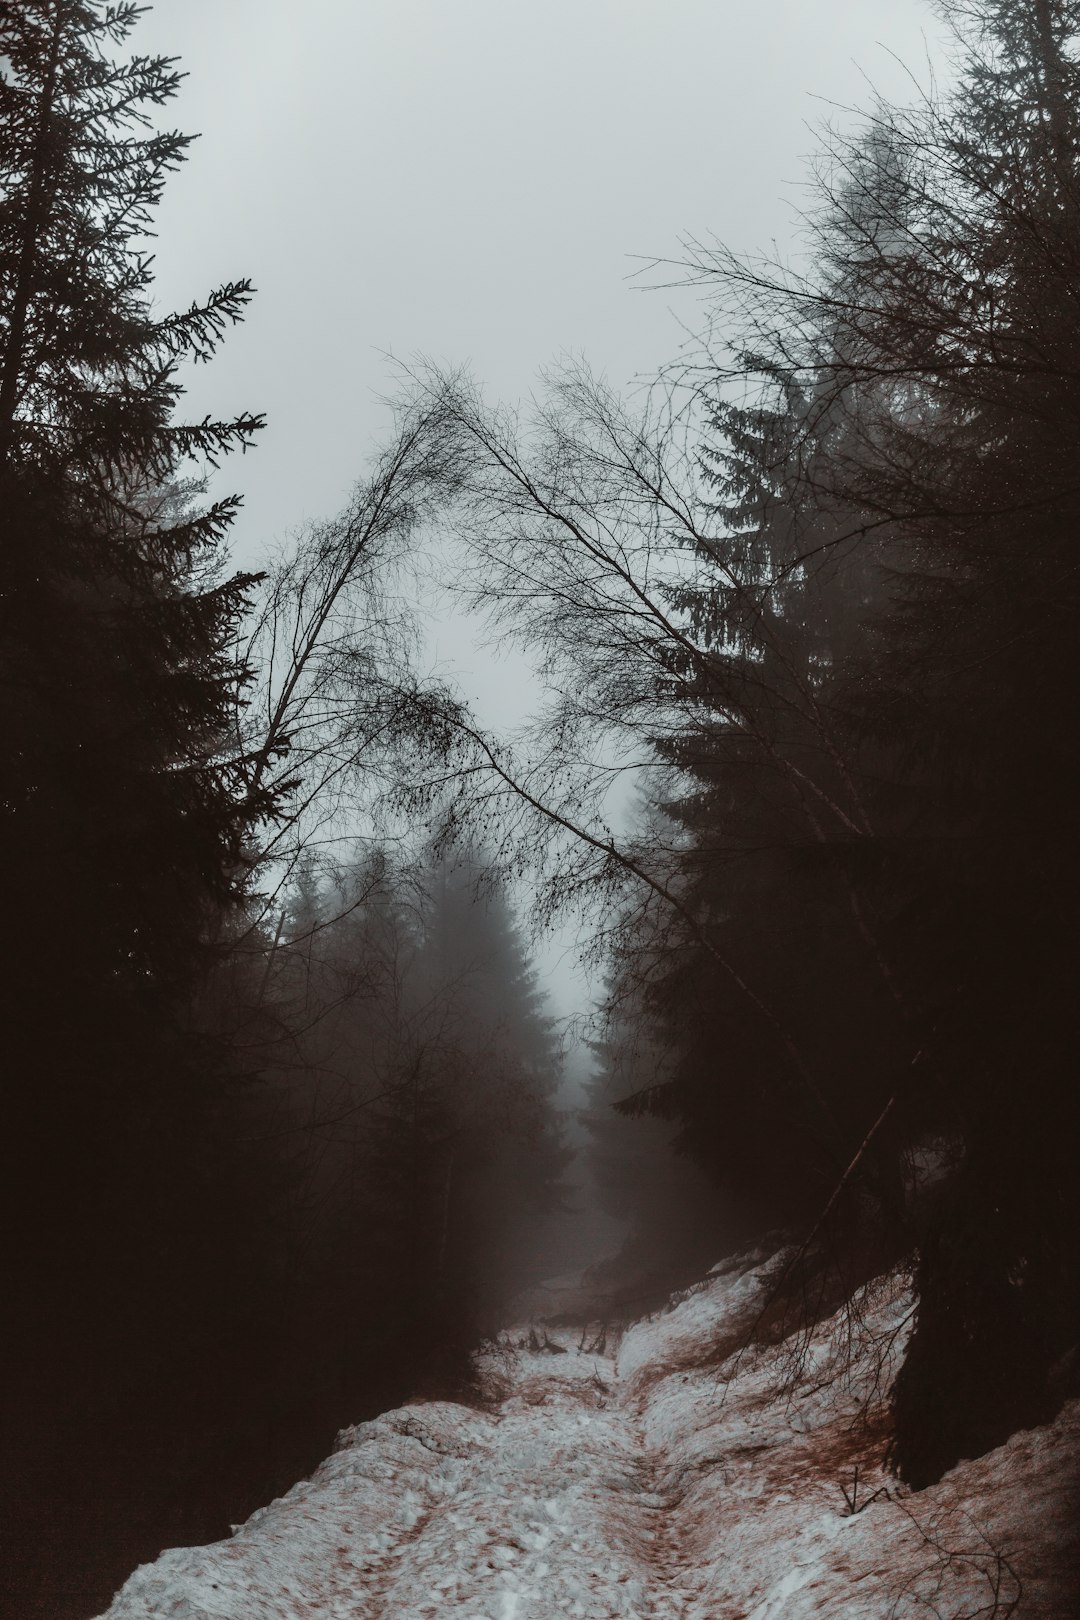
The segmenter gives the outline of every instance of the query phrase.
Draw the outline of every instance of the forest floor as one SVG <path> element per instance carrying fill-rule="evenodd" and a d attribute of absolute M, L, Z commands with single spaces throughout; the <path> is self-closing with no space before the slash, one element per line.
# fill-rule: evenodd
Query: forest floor
<path fill-rule="evenodd" d="M 1051 1426 L 1017 1434 L 1000 1450 L 957 1467 L 936 1486 L 912 1494 L 884 1470 L 888 1389 L 908 1328 L 912 1303 L 903 1277 L 880 1278 L 812 1334 L 745 1346 L 782 1257 L 749 1254 L 727 1262 L 659 1312 L 620 1331 L 528 1324 L 505 1333 L 479 1357 L 485 1403 L 417 1402 L 342 1432 L 334 1453 L 314 1474 L 214 1546 L 169 1551 L 131 1577 L 102 1620 L 431 1620 L 451 1613 L 466 1620 L 614 1620 L 859 1620 L 935 1616 L 944 1620 L 1014 1614 L 1034 1620 L 1072 1620 L 1076 1547 L 1069 1483 L 1080 1445 L 1080 1401 L 1069 1404 Z"/>

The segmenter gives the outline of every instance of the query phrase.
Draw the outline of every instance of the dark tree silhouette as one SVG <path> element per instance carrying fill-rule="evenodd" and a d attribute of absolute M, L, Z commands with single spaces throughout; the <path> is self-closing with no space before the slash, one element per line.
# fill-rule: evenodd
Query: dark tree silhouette
<path fill-rule="evenodd" d="M 47 1569 L 56 1513 L 70 1515 L 69 1591 L 12 1594 L 19 1613 L 77 1613 L 107 1590 L 101 1570 L 82 1563 L 115 1491 L 131 1505 L 129 1472 L 182 1424 L 185 1390 L 230 1287 L 220 1260 L 246 1175 L 219 1135 L 221 1055 L 190 1031 L 189 1003 L 209 959 L 208 939 L 245 892 L 247 841 L 274 801 L 251 791 L 228 762 L 248 672 L 233 650 L 251 579 L 223 574 L 220 550 L 238 500 L 199 507 L 185 478 L 193 458 L 211 461 L 249 443 L 261 419 L 175 421 L 182 363 L 206 359 L 251 295 L 247 281 L 229 283 L 184 313 L 160 318 L 151 311 L 150 218 L 167 174 L 183 159 L 188 139 L 153 125 L 180 80 L 173 62 L 123 53 L 139 8 L 60 0 L 7 4 L 0 18 L 0 581 L 0 652 L 7 726 L 0 789 L 6 850 L 9 957 L 2 987 L 7 1076 L 2 1167 L 9 1331 L 4 1336 L 5 1464 L 19 1479 L 15 1554 L 34 1566 L 36 1544 Z M 141 1547 L 149 1538 L 134 1511 L 126 1532 Z"/>
<path fill-rule="evenodd" d="M 1050 1413 L 1063 1388 L 1055 1367 L 1077 1338 L 1079 1216 L 1073 1171 L 1080 1135 L 1075 1098 L 1075 852 L 1070 805 L 1077 764 L 1073 738 L 1060 719 L 1072 704 L 1077 607 L 1071 540 L 1075 503 L 1075 384 L 1080 10 L 1031 0 L 1020 4 L 950 5 L 961 72 L 956 92 L 906 111 L 879 106 L 855 143 L 834 139 L 822 166 L 816 265 L 804 279 L 717 251 L 693 249 L 693 264 L 758 346 L 732 369 L 800 377 L 808 401 L 782 481 L 787 509 L 815 514 L 782 576 L 795 584 L 795 620 L 825 639 L 813 656 L 860 809 L 847 833 L 832 838 L 833 894 L 848 892 L 863 939 L 862 960 L 845 960 L 834 937 L 791 955 L 791 863 L 748 898 L 723 874 L 711 904 L 731 928 L 776 926 L 769 954 L 794 1007 L 804 995 L 835 1027 L 823 1050 L 841 1071 L 847 1049 L 860 1056 L 855 1089 L 837 1096 L 839 1118 L 859 1120 L 856 1179 L 880 1198 L 890 1190 L 873 1176 L 896 1150 L 920 1297 L 914 1337 L 896 1388 L 896 1464 L 917 1485 Z M 696 816 L 695 851 L 738 822 L 744 797 L 728 760 L 716 769 L 715 804 L 684 800 L 680 813 Z M 775 852 L 775 797 L 756 789 L 747 833 Z M 894 1008 L 875 1006 L 865 974 L 876 962 Z M 854 628 L 835 657 L 830 597 Z M 732 1126 L 731 1093 L 718 1097 L 714 1137 Z M 822 896 L 808 911 L 822 926 L 831 912 Z M 711 1046 L 706 1036 L 694 1063 L 704 1076 Z M 930 1168 L 934 1195 L 911 1196 Z M 702 766 L 686 751 L 675 756 L 699 778 Z M 750 1161 L 769 1166 L 765 1142 Z M 861 1023 L 872 1041 L 850 1044 Z"/>

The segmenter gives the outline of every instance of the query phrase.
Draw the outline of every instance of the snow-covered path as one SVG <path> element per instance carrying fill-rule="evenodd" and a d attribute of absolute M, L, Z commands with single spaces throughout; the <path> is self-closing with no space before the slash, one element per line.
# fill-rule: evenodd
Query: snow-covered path
<path fill-rule="evenodd" d="M 563 1331 L 542 1342 L 524 1332 L 507 1335 L 483 1360 L 492 1406 L 485 1412 L 443 1401 L 414 1404 L 343 1432 L 334 1455 L 313 1475 L 214 1547 L 172 1550 L 134 1574 L 107 1612 L 107 1620 L 424 1620 L 452 1613 L 466 1620 L 616 1620 L 802 1620 L 807 1617 L 963 1616 L 1001 1612 L 1022 1585 L 1021 1615 L 1057 1620 L 1071 1617 L 1066 1558 L 1071 1508 L 1063 1481 L 1080 1439 L 1080 1402 L 1049 1428 L 1020 1435 L 992 1456 L 962 1466 L 931 1490 L 907 1496 L 881 1471 L 883 1397 L 905 1328 L 908 1298 L 900 1282 L 887 1279 L 806 1343 L 738 1350 L 762 1299 L 768 1267 L 755 1255 L 713 1275 L 658 1317 L 636 1324 L 605 1354 Z"/>

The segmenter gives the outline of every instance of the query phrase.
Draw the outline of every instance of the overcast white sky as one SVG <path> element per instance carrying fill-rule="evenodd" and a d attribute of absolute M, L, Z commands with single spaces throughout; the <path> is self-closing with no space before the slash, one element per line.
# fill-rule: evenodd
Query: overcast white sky
<path fill-rule="evenodd" d="M 538 369 L 565 351 L 583 353 L 617 385 L 670 359 L 697 307 L 691 295 L 636 290 L 633 256 L 673 256 L 681 234 L 716 235 L 744 250 L 790 241 L 812 124 L 839 113 L 823 104 L 865 105 L 872 86 L 903 100 L 911 91 L 896 57 L 924 78 L 928 44 L 941 36 L 928 0 L 387 0 L 160 0 L 135 31 L 135 49 L 179 56 L 189 76 L 168 120 L 200 136 L 158 214 L 158 293 L 163 305 L 185 304 L 224 279 L 250 275 L 259 291 L 246 322 L 192 381 L 191 413 L 265 410 L 269 422 L 256 451 L 227 468 L 224 483 L 247 497 L 236 533 L 238 560 L 247 566 L 291 527 L 338 510 L 387 420 L 380 398 L 392 385 L 383 352 L 470 363 L 496 395 L 527 396 Z M 492 683 L 490 662 L 471 653 L 458 626 L 440 633 L 438 656 L 461 664 L 466 687 Z M 519 697 L 504 675 L 494 713 L 511 713 Z"/>
<path fill-rule="evenodd" d="M 178 55 L 189 76 L 168 118 L 202 137 L 169 187 L 158 221 L 158 289 L 163 302 L 183 303 L 226 277 L 250 275 L 259 290 L 247 321 L 197 379 L 196 409 L 265 409 L 270 422 L 257 452 L 233 469 L 249 508 L 237 537 L 246 554 L 286 527 L 337 509 L 386 417 L 377 398 L 389 385 L 381 350 L 471 362 L 495 392 L 515 398 L 527 393 L 537 369 L 564 350 L 583 352 L 617 384 L 671 356 L 680 339 L 668 294 L 633 290 L 631 255 L 671 255 L 681 234 L 713 232 L 747 249 L 789 236 L 810 123 L 826 114 L 820 101 L 866 102 L 868 77 L 887 92 L 904 90 L 891 50 L 921 72 L 934 13 L 922 0 L 402 0 L 158 0 L 133 36 L 138 48 Z"/>

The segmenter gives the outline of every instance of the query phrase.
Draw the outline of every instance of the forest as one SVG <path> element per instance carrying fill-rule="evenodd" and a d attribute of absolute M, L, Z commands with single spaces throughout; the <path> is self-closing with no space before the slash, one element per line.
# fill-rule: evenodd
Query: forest
<path fill-rule="evenodd" d="M 229 280 L 172 314 L 156 306 L 150 230 L 164 187 L 191 144 L 164 121 L 183 74 L 173 58 L 138 55 L 139 7 L 126 0 L 14 0 L 0 12 L 0 495 L 7 951 L 3 976 L 3 1601 L 18 1620 L 90 1620 L 132 1568 L 164 1547 L 213 1540 L 315 1465 L 339 1428 L 419 1394 L 467 1400 L 471 1353 L 540 1270 L 537 1233 L 566 1200 L 561 1040 L 534 967 L 539 933 L 574 918 L 599 992 L 590 1016 L 589 1165 L 605 1206 L 631 1234 L 608 1279 L 629 1291 L 780 1232 L 794 1251 L 777 1291 L 808 1322 L 892 1265 L 913 1269 L 917 1315 L 892 1398 L 891 1468 L 916 1491 L 1051 1416 L 1080 1388 L 1076 746 L 1080 388 L 1080 0 L 940 0 L 953 44 L 948 80 L 819 134 L 796 256 L 750 256 L 695 237 L 647 271 L 656 286 L 694 288 L 708 324 L 646 387 L 622 393 L 578 360 L 549 371 L 526 409 L 491 403 L 472 373 L 419 360 L 398 365 L 393 435 L 371 450 L 342 512 L 267 543 L 259 566 L 238 570 L 229 543 L 241 496 L 207 497 L 208 477 L 259 441 L 261 415 L 186 417 L 185 380 L 243 319 L 255 287 Z M 536 668 L 536 704 L 512 736 L 488 727 L 448 680 L 424 673 L 414 566 L 423 551 L 474 616 Z"/>

